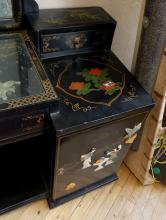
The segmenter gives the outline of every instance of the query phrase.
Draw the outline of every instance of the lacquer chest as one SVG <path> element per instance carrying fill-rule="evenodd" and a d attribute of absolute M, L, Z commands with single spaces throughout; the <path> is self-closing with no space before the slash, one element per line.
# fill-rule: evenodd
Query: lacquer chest
<path fill-rule="evenodd" d="M 29 33 L 38 53 L 42 59 L 80 53 L 95 51 L 100 51 L 106 49 L 110 49 L 116 24 L 115 20 L 101 8 L 97 7 L 85 7 L 87 8 L 48 9 L 40 10 L 39 13 L 29 13 L 26 17 L 27 22 L 29 29 Z"/>

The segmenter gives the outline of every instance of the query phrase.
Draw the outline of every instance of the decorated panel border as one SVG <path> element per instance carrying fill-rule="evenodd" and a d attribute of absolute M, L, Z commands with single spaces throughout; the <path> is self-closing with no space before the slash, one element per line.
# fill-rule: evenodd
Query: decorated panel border
<path fill-rule="evenodd" d="M 12 109 L 29 105 L 37 104 L 37 103 L 53 101 L 53 100 L 57 99 L 57 96 L 53 88 L 39 59 L 33 47 L 32 43 L 29 38 L 29 37 L 26 32 L 16 32 L 18 33 L 14 33 L 14 34 L 18 34 L 25 43 L 29 54 L 31 59 L 32 64 L 33 63 L 36 70 L 36 74 L 37 74 L 45 92 L 38 95 L 31 96 L 19 99 L 13 100 L 7 101 L 9 102 L 4 102 L 0 107 L 0 111 L 2 111 Z M 10 34 L 13 34 L 12 31 Z M 4 105 L 4 109 L 3 107 Z"/>

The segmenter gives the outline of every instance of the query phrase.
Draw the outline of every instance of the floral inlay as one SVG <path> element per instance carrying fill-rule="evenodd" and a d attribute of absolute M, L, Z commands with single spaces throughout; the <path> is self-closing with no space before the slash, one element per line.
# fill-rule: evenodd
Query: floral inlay
<path fill-rule="evenodd" d="M 123 137 L 122 142 L 117 146 L 115 146 L 112 150 L 112 148 L 105 151 L 103 155 L 94 162 L 93 159 L 94 156 L 97 150 L 96 146 L 95 148 L 94 146 L 87 154 L 81 155 L 82 169 L 86 169 L 91 167 L 95 167 L 94 172 L 101 170 L 110 165 L 116 162 L 118 155 L 123 148 L 126 144 L 132 144 L 135 140 L 137 138 L 137 134 L 140 129 L 141 129 L 142 125 L 142 123 L 140 123 L 136 125 L 135 124 L 134 128 L 126 128 L 125 130 L 127 134 L 127 135 Z"/>
<path fill-rule="evenodd" d="M 18 81 L 14 81 L 10 80 L 11 81 L 1 82 L 0 83 L 0 99 L 3 99 L 1 100 L 5 101 L 9 98 L 7 97 L 10 96 L 16 92 L 16 86 L 21 84 L 22 83 Z"/>
<path fill-rule="evenodd" d="M 102 70 L 98 68 L 92 68 L 89 72 L 90 75 L 100 76 L 102 72 Z"/>
<path fill-rule="evenodd" d="M 80 90 L 84 88 L 85 84 L 82 82 L 72 82 L 69 88 L 71 90 Z"/>
<path fill-rule="evenodd" d="M 115 82 L 109 77 L 109 73 L 108 69 L 93 68 L 89 69 L 91 70 L 85 69 L 81 72 L 80 72 L 76 74 L 82 76 L 83 80 L 84 81 L 78 82 L 71 82 L 69 89 L 75 91 L 77 95 L 86 95 L 94 91 L 104 91 L 105 95 L 110 95 L 114 94 L 118 92 L 122 89 L 122 84 L 119 82 Z"/>

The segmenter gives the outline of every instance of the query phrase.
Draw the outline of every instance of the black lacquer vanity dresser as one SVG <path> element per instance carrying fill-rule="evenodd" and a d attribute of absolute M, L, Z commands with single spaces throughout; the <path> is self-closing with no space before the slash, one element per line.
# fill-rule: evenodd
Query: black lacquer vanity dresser
<path fill-rule="evenodd" d="M 27 25 L 29 29 L 29 34 L 35 45 L 37 51 L 43 62 L 45 69 L 52 84 L 60 100 L 59 111 L 59 116 L 55 118 L 53 114 L 51 116 L 55 131 L 54 137 L 55 145 L 53 158 L 52 181 L 52 185 L 48 199 L 50 207 L 56 206 L 80 195 L 117 179 L 116 173 L 130 148 L 134 150 L 138 149 L 143 124 L 150 110 L 154 104 L 150 97 L 113 53 L 110 50 L 116 26 L 116 21 L 101 8 L 97 7 L 90 7 L 88 8 L 76 8 L 60 9 L 40 10 L 39 13 L 29 13 L 26 17 Z"/>
<path fill-rule="evenodd" d="M 129 149 L 138 150 L 143 124 L 154 103 L 150 97 L 114 54 L 110 50 L 117 22 L 101 8 L 97 7 L 39 10 L 35 1 L 24 1 L 22 7 L 24 12 L 23 21 L 27 31 L 8 34 L 0 33 L 1 62 L 0 73 L 0 141 L 1 145 L 0 154 L 1 172 L 4 176 L 2 183 L 0 195 L 0 209 L 2 213 L 10 209 L 38 198 L 47 198 L 50 208 L 54 207 L 117 179 L 116 173 L 124 159 Z M 41 64 L 36 52 L 42 61 Z"/>

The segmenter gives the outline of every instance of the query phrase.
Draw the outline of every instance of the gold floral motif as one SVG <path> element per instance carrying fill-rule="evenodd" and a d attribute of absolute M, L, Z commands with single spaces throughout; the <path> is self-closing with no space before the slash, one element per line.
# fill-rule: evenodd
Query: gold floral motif
<path fill-rule="evenodd" d="M 90 110 L 97 108 L 95 107 L 89 106 L 85 107 L 81 107 L 79 103 L 74 103 L 76 104 L 71 103 L 68 99 L 64 98 L 64 102 L 67 106 L 71 106 L 72 110 L 75 112 L 82 110 L 84 112 L 85 112 L 92 111 Z"/>
<path fill-rule="evenodd" d="M 137 97 L 137 93 L 136 95 L 137 91 L 136 88 L 132 85 L 130 85 L 130 89 L 127 93 L 127 95 L 124 99 L 123 102 L 127 102 L 131 101 L 135 98 Z"/>
<path fill-rule="evenodd" d="M 55 52 L 59 50 L 59 48 L 53 47 L 51 49 L 50 44 L 50 40 L 56 40 L 60 37 L 58 37 L 54 35 L 55 36 L 48 36 L 43 38 L 43 52 L 47 53 L 48 52 Z"/>
<path fill-rule="evenodd" d="M 29 115 L 23 118 L 22 119 L 22 130 L 23 132 L 32 130 L 40 126 L 40 127 L 43 126 L 44 126 L 44 121 L 45 117 L 43 113 L 35 115 Z M 25 127 L 23 126 L 27 123 L 25 122 L 33 122 L 33 125 L 31 126 Z"/>
<path fill-rule="evenodd" d="M 66 192 L 67 191 L 73 190 L 76 186 L 76 183 L 72 183 L 68 184 L 65 188 Z"/>
<path fill-rule="evenodd" d="M 57 175 L 62 176 L 64 175 L 64 168 L 60 168 L 59 170 L 58 168 Z"/>

